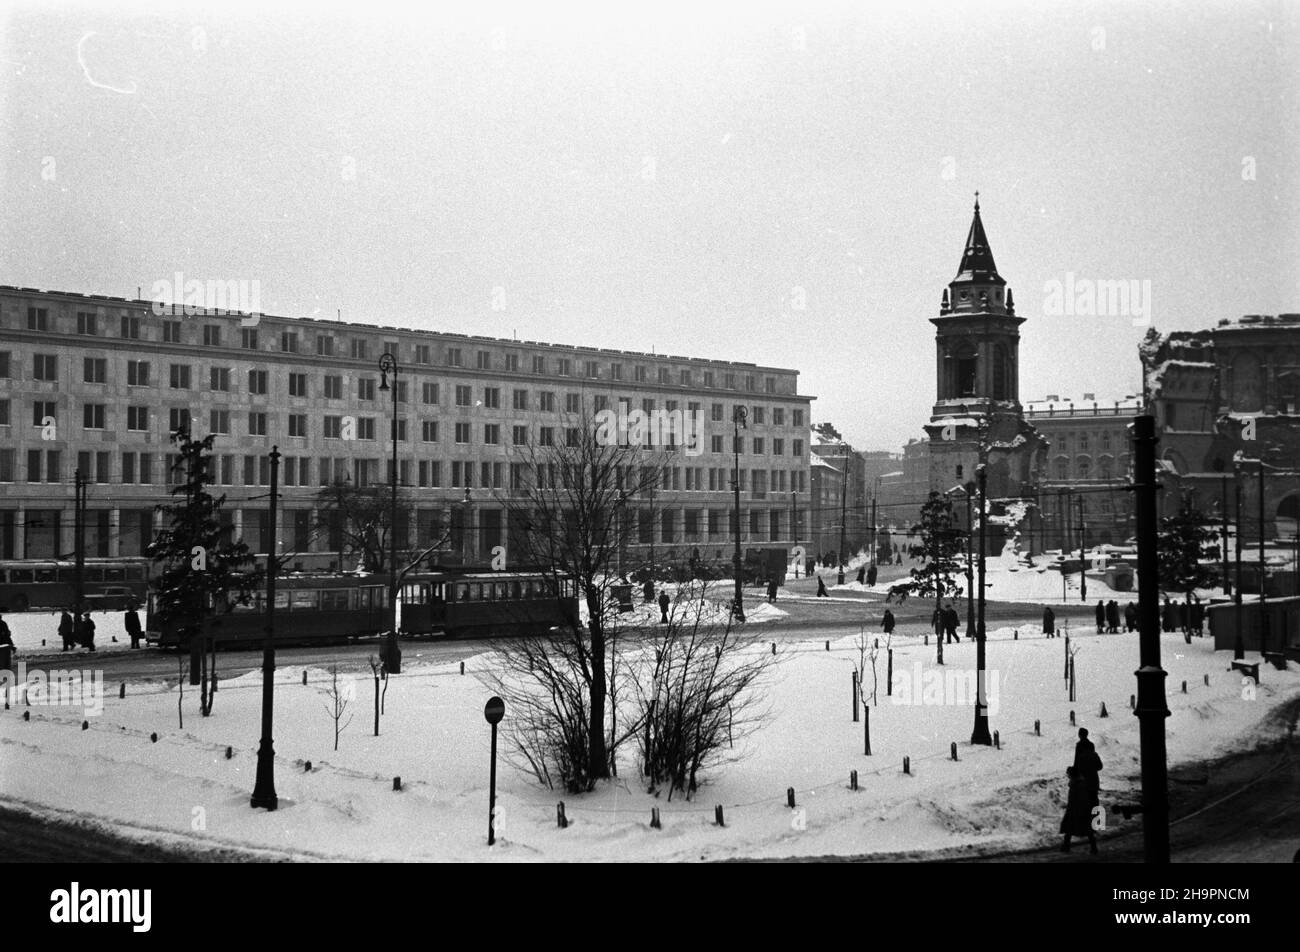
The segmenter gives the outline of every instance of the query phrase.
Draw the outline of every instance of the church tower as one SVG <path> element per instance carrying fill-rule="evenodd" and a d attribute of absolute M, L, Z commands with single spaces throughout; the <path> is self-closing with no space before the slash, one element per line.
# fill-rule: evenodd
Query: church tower
<path fill-rule="evenodd" d="M 944 290 L 938 316 L 930 319 L 936 327 L 936 401 L 926 430 L 930 440 L 930 490 L 944 492 L 974 479 L 982 448 L 988 463 L 988 488 L 991 498 L 1015 496 L 1028 492 L 1035 479 L 1039 458 L 1048 444 L 1024 418 L 1019 398 L 1019 328 L 1025 319 L 1016 315 L 1012 291 L 998 272 L 981 217 L 979 199 L 976 192 L 974 212 L 957 275 Z"/>

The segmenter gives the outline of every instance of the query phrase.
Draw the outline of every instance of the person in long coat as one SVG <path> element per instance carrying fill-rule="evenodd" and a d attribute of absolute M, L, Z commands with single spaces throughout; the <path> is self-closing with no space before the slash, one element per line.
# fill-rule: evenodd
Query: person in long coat
<path fill-rule="evenodd" d="M 1118 633 L 1120 621 L 1120 610 L 1117 602 L 1112 599 L 1107 603 L 1106 608 L 1107 631 L 1110 633 Z"/>
<path fill-rule="evenodd" d="M 1127 605 L 1124 612 L 1127 631 L 1132 632 L 1137 630 L 1138 624 L 1138 611 L 1134 602 L 1130 601 Z"/>
<path fill-rule="evenodd" d="M 1095 833 L 1092 827 L 1093 803 L 1088 780 L 1073 765 L 1066 769 L 1069 782 L 1066 811 L 1061 823 L 1060 831 L 1064 836 L 1062 852 L 1070 852 L 1071 840 L 1073 836 L 1086 837 L 1089 841 L 1091 853 L 1096 854 L 1098 849 Z"/>
<path fill-rule="evenodd" d="M 658 600 L 658 604 L 661 611 L 661 624 L 669 624 L 668 612 L 671 602 L 670 598 L 665 591 L 661 591 Z"/>
<path fill-rule="evenodd" d="M 873 564 L 868 569 L 866 575 L 866 583 L 868 587 L 873 587 L 877 584 L 878 572 L 877 567 Z"/>
<path fill-rule="evenodd" d="M 1190 606 L 1190 616 L 1189 620 L 1190 628 L 1198 635 L 1203 635 L 1205 611 L 1205 607 L 1193 593 L 1192 598 L 1193 600 Z"/>
<path fill-rule="evenodd" d="M 138 611 L 133 607 L 127 611 L 124 621 L 126 632 L 130 639 L 132 649 L 138 648 L 142 633 L 142 629 Z"/>
<path fill-rule="evenodd" d="M 0 670 L 8 671 L 13 669 L 13 659 L 16 649 L 9 627 L 0 615 Z"/>
<path fill-rule="evenodd" d="M 62 650 L 65 652 L 76 645 L 74 634 L 74 624 L 71 616 L 66 610 L 62 612 L 58 628 L 58 633 L 62 642 Z"/>
<path fill-rule="evenodd" d="M 77 643 L 91 651 L 95 651 L 94 639 L 96 626 L 88 611 L 82 615 L 80 622 L 77 624 Z"/>
<path fill-rule="evenodd" d="M 882 620 L 882 626 L 883 630 L 887 635 L 892 633 L 896 624 L 895 617 L 890 609 L 886 608 L 884 612 Z"/>
<path fill-rule="evenodd" d="M 1095 620 L 1098 633 L 1102 633 L 1105 629 L 1106 623 L 1106 614 L 1104 602 L 1099 600 L 1095 609 Z"/>
<path fill-rule="evenodd" d="M 949 644 L 954 641 L 960 642 L 960 637 L 956 632 L 960 623 L 960 617 L 957 612 L 952 606 L 947 606 L 944 611 L 944 623 Z"/>
<path fill-rule="evenodd" d="M 1175 622 L 1174 609 L 1167 595 L 1162 606 L 1162 630 L 1165 632 L 1171 632 L 1175 630 Z"/>
<path fill-rule="evenodd" d="M 818 586 L 816 594 L 816 597 L 829 597 L 823 581 L 820 575 L 817 576 L 818 582 Z"/>
<path fill-rule="evenodd" d="M 1055 615 L 1050 606 L 1044 606 L 1043 613 L 1043 631 L 1046 636 L 1051 637 L 1055 637 Z"/>

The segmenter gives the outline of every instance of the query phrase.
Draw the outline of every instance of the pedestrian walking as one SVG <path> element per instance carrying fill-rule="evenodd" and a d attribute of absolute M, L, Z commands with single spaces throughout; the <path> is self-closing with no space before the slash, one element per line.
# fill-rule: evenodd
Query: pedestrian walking
<path fill-rule="evenodd" d="M 1173 607 L 1168 596 L 1165 596 L 1162 608 L 1162 630 L 1165 632 L 1173 632 L 1175 629 L 1175 619 Z"/>
<path fill-rule="evenodd" d="M 1043 632 L 1048 638 L 1055 637 L 1055 615 L 1050 606 L 1044 606 L 1043 613 Z"/>
<path fill-rule="evenodd" d="M 74 623 L 72 618 L 68 611 L 64 610 L 61 614 L 58 631 L 62 644 L 62 650 L 66 651 L 75 646 L 76 643 L 74 635 Z"/>
<path fill-rule="evenodd" d="M 866 571 L 865 567 L 860 567 L 857 574 L 857 583 L 861 585 L 866 583 L 865 582 Z"/>
<path fill-rule="evenodd" d="M 771 578 L 768 583 L 767 596 L 769 603 L 773 603 L 776 601 L 777 597 L 778 584 L 775 578 Z"/>
<path fill-rule="evenodd" d="M 1092 827 L 1092 804 L 1087 781 L 1073 765 L 1067 768 L 1068 789 L 1066 810 L 1059 830 L 1064 836 L 1061 850 L 1066 853 L 1070 852 L 1072 838 L 1076 836 L 1088 838 L 1091 854 L 1098 854 L 1098 848 L 1095 833 Z"/>
<path fill-rule="evenodd" d="M 665 590 L 661 591 L 658 600 L 658 604 L 661 611 L 661 619 L 660 624 L 669 624 L 668 611 L 670 604 L 670 599 Z"/>
<path fill-rule="evenodd" d="M 894 629 L 896 624 L 895 617 L 890 609 L 886 608 L 882 618 L 882 626 L 883 630 L 887 635 L 891 634 Z"/>
<path fill-rule="evenodd" d="M 878 576 L 878 570 L 876 565 L 872 564 L 867 570 L 866 579 L 866 583 L 868 587 L 873 587 L 876 585 Z"/>
<path fill-rule="evenodd" d="M 1132 632 L 1136 631 L 1138 626 L 1138 610 L 1134 602 L 1130 601 L 1127 605 L 1124 612 L 1127 631 Z"/>
<path fill-rule="evenodd" d="M 1108 633 L 1118 633 L 1120 621 L 1120 610 L 1117 602 L 1112 599 L 1106 604 L 1106 613 L 1107 629 Z"/>
<path fill-rule="evenodd" d="M 643 600 L 646 602 L 650 602 L 654 600 L 654 587 L 652 579 L 647 578 L 643 585 Z"/>
<path fill-rule="evenodd" d="M 828 597 L 828 593 L 824 584 L 823 578 L 819 575 L 817 576 L 818 582 L 818 586 L 816 594 L 816 597 Z"/>
<path fill-rule="evenodd" d="M 82 615 L 80 621 L 76 624 L 77 632 L 77 643 L 91 651 L 95 651 L 94 639 L 96 626 L 88 611 Z"/>
<path fill-rule="evenodd" d="M 950 605 L 944 609 L 943 616 L 943 620 L 948 643 L 956 642 L 960 642 L 960 636 L 956 633 L 960 622 L 960 618 L 955 608 Z"/>
<path fill-rule="evenodd" d="M 1199 636 L 1203 636 L 1205 612 L 1205 606 L 1193 592 L 1191 598 L 1189 624 L 1192 631 Z"/>
<path fill-rule="evenodd" d="M 1103 601 L 1099 600 L 1095 609 L 1095 617 L 1097 632 L 1102 634 L 1105 629 L 1106 619 L 1105 605 Z"/>
<path fill-rule="evenodd" d="M 138 648 L 142 633 L 142 628 L 138 612 L 133 605 L 126 613 L 124 621 L 125 630 L 130 640 L 132 650 Z"/>

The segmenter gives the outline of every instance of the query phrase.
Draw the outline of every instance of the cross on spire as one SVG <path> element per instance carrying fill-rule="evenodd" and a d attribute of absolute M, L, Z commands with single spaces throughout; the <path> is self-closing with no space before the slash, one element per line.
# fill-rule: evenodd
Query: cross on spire
<path fill-rule="evenodd" d="M 979 192 L 977 189 L 974 194 L 975 198 L 975 209 L 978 213 L 979 207 Z"/>

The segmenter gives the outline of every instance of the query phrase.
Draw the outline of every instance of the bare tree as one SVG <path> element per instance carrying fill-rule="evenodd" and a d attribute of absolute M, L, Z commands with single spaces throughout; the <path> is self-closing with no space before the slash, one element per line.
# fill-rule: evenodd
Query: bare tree
<path fill-rule="evenodd" d="M 859 696 L 864 707 L 868 706 L 867 692 L 865 690 L 865 674 L 869 664 L 873 681 L 873 687 L 870 698 L 870 705 L 877 705 L 878 681 L 877 661 L 881 648 L 878 636 L 869 635 L 864 628 L 860 630 L 855 642 L 858 655 L 856 666 L 859 688 Z M 885 650 L 888 651 L 892 638 L 888 633 L 885 637 Z"/>
<path fill-rule="evenodd" d="M 380 688 L 381 676 L 386 680 L 386 670 L 381 660 L 372 654 L 367 660 L 372 673 L 374 688 L 374 736 L 380 736 L 381 692 Z"/>
<path fill-rule="evenodd" d="M 559 444 L 516 448 L 520 462 L 511 466 L 510 494 L 500 497 L 507 513 L 507 549 L 512 565 L 528 565 L 543 573 L 558 598 L 575 589 L 584 611 L 568 611 L 562 623 L 545 636 L 513 639 L 498 645 L 502 669 L 492 683 L 514 712 L 512 740 L 539 781 L 575 792 L 590 789 L 598 779 L 609 778 L 619 743 L 635 731 L 634 723 L 618 734 L 609 695 L 617 693 L 614 640 L 617 636 L 617 603 L 610 589 L 620 583 L 622 562 L 633 539 L 636 519 L 654 519 L 651 490 L 658 483 L 665 454 L 644 449 L 641 433 L 611 435 L 607 428 L 575 415 Z"/>
<path fill-rule="evenodd" d="M 338 480 L 316 493 L 317 517 L 313 533 L 334 535 L 340 542 L 340 570 L 347 555 L 359 555 L 361 567 L 372 572 L 387 572 L 390 547 L 390 535 L 393 531 L 391 485 L 358 486 L 348 481 Z M 439 520 L 430 524 L 408 523 L 404 544 L 398 547 L 399 578 L 406 575 L 436 551 L 446 549 L 450 538 L 449 528 Z M 397 512 L 410 514 L 415 508 L 413 495 L 405 489 L 399 489 Z"/>
<path fill-rule="evenodd" d="M 667 626 L 659 625 L 640 653 L 638 675 L 630 680 L 635 689 L 642 769 L 652 793 L 666 786 L 670 801 L 675 791 L 691 798 L 699 787 L 702 770 L 728 760 L 735 741 L 757 729 L 768 715 L 762 683 L 777 657 L 766 652 L 756 636 L 743 634 L 707 595 L 707 584 L 697 583 L 678 591 Z"/>
<path fill-rule="evenodd" d="M 209 632 L 205 631 L 200 635 L 195 635 L 201 639 L 200 663 L 200 711 L 203 718 L 211 715 L 217 690 L 216 683 L 216 638 Z"/>
<path fill-rule="evenodd" d="M 340 734 L 350 724 L 352 716 L 348 714 L 347 721 L 342 720 L 353 698 L 347 685 L 340 686 L 338 676 L 338 667 L 335 663 L 331 668 L 331 685 L 326 691 L 326 711 L 331 715 L 334 725 L 334 750 L 337 751 Z"/>
<path fill-rule="evenodd" d="M 186 658 L 182 655 L 178 659 L 179 678 L 178 685 L 178 729 L 183 730 L 183 687 L 188 674 L 188 666 L 186 662 Z"/>

